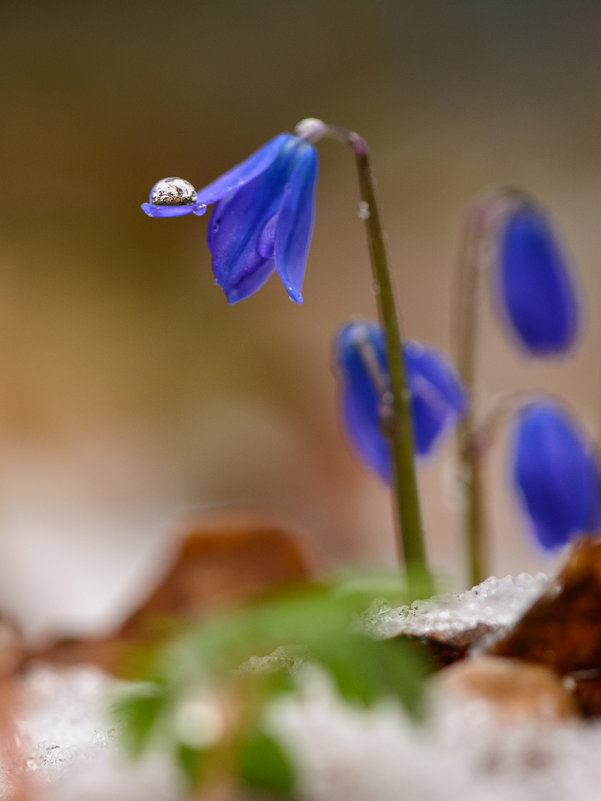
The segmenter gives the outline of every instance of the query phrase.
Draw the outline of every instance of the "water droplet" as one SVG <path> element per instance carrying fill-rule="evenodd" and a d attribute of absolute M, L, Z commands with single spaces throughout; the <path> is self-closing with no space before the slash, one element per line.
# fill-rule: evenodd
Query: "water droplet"
<path fill-rule="evenodd" d="M 156 183 L 151 192 L 151 202 L 153 205 L 168 206 L 174 206 L 189 205 L 195 203 L 197 198 L 197 192 L 191 183 L 184 179 L 176 177 L 171 177 L 162 180 Z"/>
<path fill-rule="evenodd" d="M 360 219 L 365 220 L 369 219 L 370 215 L 370 211 L 369 204 L 364 201 L 360 201 L 358 207 L 358 215 Z"/>

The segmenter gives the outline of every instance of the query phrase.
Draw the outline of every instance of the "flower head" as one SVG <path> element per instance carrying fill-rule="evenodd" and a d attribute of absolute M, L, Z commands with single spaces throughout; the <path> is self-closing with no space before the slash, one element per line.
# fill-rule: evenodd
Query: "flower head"
<path fill-rule="evenodd" d="M 518 414 L 514 432 L 513 479 L 522 505 L 529 518 L 538 541 L 544 549 L 552 550 L 565 544 L 576 534 L 597 528 L 600 523 L 599 465 L 592 445 L 575 421 L 557 404 L 547 399 L 524 406 Z"/>
<path fill-rule="evenodd" d="M 571 275 L 558 243 L 549 224 L 541 212 L 533 203 L 517 202 L 509 211 L 500 230 L 499 249 L 499 291 L 502 308 L 509 323 L 522 346 L 536 356 L 542 356 L 563 353 L 572 345 L 578 332 L 579 312 L 577 296 Z"/>
<path fill-rule="evenodd" d="M 148 203 L 141 204 L 148 216 L 174 216 L 189 213 L 204 214 L 209 205 L 215 204 L 209 225 L 208 240 L 216 282 L 224 291 L 229 302 L 234 303 L 258 291 L 275 269 L 293 302 L 302 303 L 301 291 L 314 218 L 314 196 L 318 170 L 317 153 L 314 145 L 302 136 L 283 132 L 265 144 L 249 157 L 197 193 L 188 182 L 183 201 L 176 193 L 168 195 L 165 184 L 183 179 L 165 179 L 154 186 Z"/>
<path fill-rule="evenodd" d="M 392 473 L 390 443 L 382 428 L 388 423 L 387 417 L 390 412 L 391 398 L 388 375 L 388 365 L 385 340 L 382 328 L 376 323 L 357 320 L 348 323 L 339 330 L 337 341 L 337 362 L 342 382 L 342 407 L 343 417 L 349 437 L 364 461 L 386 481 L 390 481 Z M 444 431 L 456 423 L 465 412 L 467 404 L 466 394 L 453 368 L 437 350 L 414 341 L 405 341 L 403 350 L 411 395 L 411 407 L 415 447 L 418 455 L 429 454 Z"/>

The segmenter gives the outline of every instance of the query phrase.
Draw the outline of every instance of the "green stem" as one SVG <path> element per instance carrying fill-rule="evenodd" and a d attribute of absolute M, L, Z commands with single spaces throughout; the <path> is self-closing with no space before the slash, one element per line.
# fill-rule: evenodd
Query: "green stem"
<path fill-rule="evenodd" d="M 499 186 L 488 191 L 476 200 L 467 217 L 460 252 L 455 309 L 455 318 L 457 342 L 457 367 L 471 400 L 470 408 L 458 431 L 458 461 L 464 501 L 464 529 L 469 579 L 473 587 L 488 576 L 487 559 L 486 514 L 483 487 L 484 438 L 477 432 L 475 403 L 477 395 L 476 375 L 478 328 L 478 297 L 481 272 L 489 266 L 492 254 L 497 251 L 496 238 L 507 213 L 518 205 L 535 205 L 536 201 L 519 188 L 508 186 Z"/>
<path fill-rule="evenodd" d="M 353 142 L 353 149 L 356 157 L 361 199 L 365 206 L 366 217 L 365 221 L 374 279 L 374 287 L 380 320 L 385 332 L 394 418 L 389 434 L 394 468 L 394 496 L 398 522 L 400 526 L 400 541 L 409 579 L 428 583 L 427 590 L 431 590 L 433 582 L 428 566 L 415 465 L 413 429 L 410 404 L 410 397 L 402 347 L 402 339 L 388 262 L 384 238 L 377 205 L 368 149 L 364 141 L 359 138 Z"/>
<path fill-rule="evenodd" d="M 460 254 L 456 301 L 457 351 L 457 368 L 471 400 L 469 409 L 459 428 L 457 437 L 459 473 L 462 484 L 465 542 L 469 579 L 472 586 L 481 582 L 486 576 L 485 551 L 484 503 L 482 485 L 480 449 L 475 434 L 476 356 L 478 311 L 477 302 L 483 240 L 485 225 L 480 204 L 476 204 L 469 214 L 466 222 Z"/>
<path fill-rule="evenodd" d="M 434 582 L 428 564 L 422 523 L 414 454 L 413 428 L 410 404 L 410 397 L 403 353 L 398 311 L 396 307 L 384 237 L 378 209 L 368 147 L 364 139 L 355 133 L 339 127 L 312 121 L 318 126 L 314 139 L 328 135 L 341 140 L 351 147 L 355 155 L 358 173 L 361 202 L 361 216 L 365 219 L 379 318 L 385 333 L 388 358 L 393 424 L 384 429 L 390 440 L 393 466 L 393 491 L 398 537 L 406 568 L 410 589 L 429 595 L 434 591 Z"/>

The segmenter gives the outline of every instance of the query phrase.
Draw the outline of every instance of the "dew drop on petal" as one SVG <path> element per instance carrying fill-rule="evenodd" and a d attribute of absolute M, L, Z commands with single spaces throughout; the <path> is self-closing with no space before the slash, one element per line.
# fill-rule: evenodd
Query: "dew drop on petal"
<path fill-rule="evenodd" d="M 186 180 L 178 177 L 172 177 L 163 179 L 155 184 L 151 192 L 150 201 L 153 205 L 164 206 L 174 206 L 189 205 L 195 203 L 197 199 L 197 193 L 193 185 Z"/>

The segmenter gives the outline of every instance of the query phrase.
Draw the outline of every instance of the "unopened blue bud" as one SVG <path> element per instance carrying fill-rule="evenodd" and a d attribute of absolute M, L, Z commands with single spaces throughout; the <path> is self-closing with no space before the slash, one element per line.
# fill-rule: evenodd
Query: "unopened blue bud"
<path fill-rule="evenodd" d="M 390 440 L 386 434 L 387 427 L 394 424 L 385 339 L 382 328 L 377 323 L 357 320 L 348 323 L 340 329 L 337 339 L 337 361 L 342 387 L 342 415 L 349 438 L 365 463 L 386 481 L 391 481 L 392 471 Z M 430 454 L 445 431 L 455 425 L 465 412 L 467 405 L 466 394 L 454 369 L 441 353 L 416 341 L 405 341 L 403 350 L 411 398 L 411 408 L 415 449 L 419 456 Z"/>
<path fill-rule="evenodd" d="M 564 353 L 573 345 L 579 329 L 579 306 L 573 279 L 559 244 L 547 219 L 533 204 L 518 202 L 507 213 L 499 233 L 498 280 L 501 308 L 510 326 L 521 345 L 536 357 Z"/>
<path fill-rule="evenodd" d="M 546 399 L 526 405 L 518 412 L 514 430 L 513 478 L 519 498 L 539 544 L 546 550 L 553 550 L 562 546 L 577 534 L 599 528 L 600 521 L 599 463 L 592 444 L 574 419 L 556 403 Z"/>

